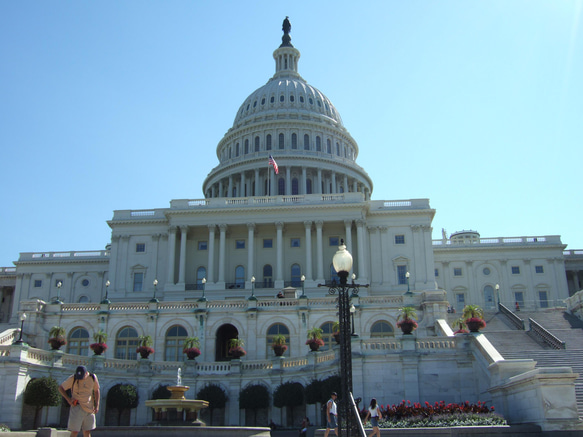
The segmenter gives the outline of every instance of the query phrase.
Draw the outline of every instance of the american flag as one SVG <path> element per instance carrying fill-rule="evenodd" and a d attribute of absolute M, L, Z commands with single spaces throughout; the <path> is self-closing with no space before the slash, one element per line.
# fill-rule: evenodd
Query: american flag
<path fill-rule="evenodd" d="M 273 166 L 275 174 L 277 174 L 279 173 L 278 166 L 276 162 L 272 156 L 270 155 L 269 154 L 268 165 L 269 165 Z"/>

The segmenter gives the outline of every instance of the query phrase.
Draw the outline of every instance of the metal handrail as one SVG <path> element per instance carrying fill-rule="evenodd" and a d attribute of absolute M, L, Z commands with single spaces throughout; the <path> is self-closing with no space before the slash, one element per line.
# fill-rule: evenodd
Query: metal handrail
<path fill-rule="evenodd" d="M 558 338 L 537 322 L 533 319 L 529 317 L 530 328 L 530 332 L 532 332 L 542 339 L 542 341 L 555 349 L 566 349 L 566 343 Z"/>
<path fill-rule="evenodd" d="M 524 320 L 519 317 L 513 312 L 511 310 L 501 303 L 499 303 L 498 306 L 500 312 L 508 317 L 509 321 L 517 328 L 523 330 L 525 330 L 525 325 Z"/>

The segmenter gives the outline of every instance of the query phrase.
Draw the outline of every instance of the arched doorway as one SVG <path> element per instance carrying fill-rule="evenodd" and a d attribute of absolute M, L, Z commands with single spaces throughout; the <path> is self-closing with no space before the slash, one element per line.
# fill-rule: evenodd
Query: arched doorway
<path fill-rule="evenodd" d="M 229 342 L 231 339 L 238 338 L 238 330 L 233 325 L 229 324 L 225 324 L 218 328 L 216 336 L 215 350 L 216 352 L 216 361 L 229 361 L 231 358 L 228 353 L 229 349 Z"/>

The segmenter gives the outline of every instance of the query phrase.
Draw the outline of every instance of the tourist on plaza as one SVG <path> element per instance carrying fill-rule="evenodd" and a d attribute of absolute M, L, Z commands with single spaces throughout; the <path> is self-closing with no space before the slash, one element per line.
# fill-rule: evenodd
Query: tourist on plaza
<path fill-rule="evenodd" d="M 327 419 L 327 427 L 325 432 L 324 437 L 328 437 L 330 429 L 334 429 L 335 435 L 338 436 L 337 413 L 337 407 L 335 401 L 337 398 L 337 393 L 332 391 L 331 395 L 331 399 L 327 403 L 326 409 Z"/>
<path fill-rule="evenodd" d="M 83 437 L 90 437 L 91 431 L 96 428 L 96 422 L 95 415 L 99 411 L 100 399 L 100 387 L 97 377 L 89 372 L 85 366 L 78 366 L 74 374 L 67 378 L 59 387 L 59 391 L 69 404 L 70 408 L 68 424 L 68 430 L 71 432 L 70 437 L 76 437 L 81 430 L 83 430 Z M 71 390 L 71 395 L 67 394 L 67 390 Z"/>
<path fill-rule="evenodd" d="M 371 437 L 375 435 L 379 437 L 381 436 L 380 431 L 378 424 L 379 420 L 382 419 L 382 414 L 378 405 L 376 398 L 372 398 L 367 414 L 364 421 L 365 425 L 370 416 L 371 424 L 373 428 L 373 432 L 367 437 Z"/>
<path fill-rule="evenodd" d="M 301 427 L 299 435 L 301 437 L 306 437 L 308 428 L 310 425 L 309 417 L 305 416 L 301 424 Z"/>

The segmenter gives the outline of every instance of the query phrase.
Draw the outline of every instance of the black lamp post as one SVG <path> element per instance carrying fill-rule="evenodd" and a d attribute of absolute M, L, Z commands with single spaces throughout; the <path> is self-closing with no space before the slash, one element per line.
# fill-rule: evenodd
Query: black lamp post
<path fill-rule="evenodd" d="M 62 282 L 60 281 L 58 281 L 56 285 L 57 287 L 57 295 L 56 299 L 53 303 L 57 304 L 61 304 L 63 303 L 60 299 L 60 290 L 62 286 Z"/>
<path fill-rule="evenodd" d="M 21 325 L 18 341 L 17 339 L 13 344 L 16 345 L 22 345 L 26 343 L 23 340 L 23 326 L 26 319 L 27 318 L 26 313 L 23 312 L 20 317 Z"/>
<path fill-rule="evenodd" d="M 405 277 L 406 275 L 407 287 L 407 293 L 406 291 L 405 295 L 412 295 L 412 292 L 410 290 L 409 277 L 410 279 L 410 274 L 407 270 Z"/>
<path fill-rule="evenodd" d="M 154 279 L 153 284 L 154 286 L 154 290 L 153 297 L 150 301 L 150 303 L 158 303 L 159 301 L 156 297 L 156 293 L 157 289 L 158 281 L 157 279 Z"/>
<path fill-rule="evenodd" d="M 101 304 L 109 304 L 110 302 L 110 300 L 108 298 L 108 289 L 111 283 L 108 279 L 105 284 L 106 288 L 105 298 L 101 301 Z"/>
<path fill-rule="evenodd" d="M 499 295 L 499 291 L 500 287 L 499 284 L 497 284 L 495 285 L 496 301 L 496 308 L 497 312 L 499 310 L 500 300 Z"/>
<path fill-rule="evenodd" d="M 351 325 L 352 329 L 351 332 L 351 336 L 357 336 L 355 333 L 355 326 L 354 319 L 354 315 L 356 311 L 356 306 L 355 308 L 354 304 L 351 304 L 350 309 L 351 321 Z"/>
<path fill-rule="evenodd" d="M 352 267 L 352 256 L 347 250 L 342 239 L 341 244 L 333 258 L 333 264 L 339 278 L 340 285 L 333 284 L 329 286 L 329 294 L 338 294 L 340 341 L 341 387 L 341 397 L 339 401 L 340 406 L 338 420 L 338 427 L 340 431 L 340 435 L 353 436 L 358 436 L 357 422 L 350 399 L 352 392 L 352 366 L 351 343 L 351 336 L 354 331 L 351 330 L 351 324 L 350 297 L 353 296 L 358 296 L 359 287 L 368 287 L 369 285 L 360 285 L 354 283 L 354 277 L 351 284 L 347 283 L 348 274 Z M 346 429 L 346 434 L 342 434 L 342 429 Z M 318 286 L 325 286 L 325 284 L 319 284 Z M 349 296 L 349 291 L 351 291 L 351 296 Z"/>
<path fill-rule="evenodd" d="M 199 302 L 206 302 L 207 300 L 205 294 L 206 278 L 202 278 L 202 281 L 201 279 L 203 293 L 201 297 L 200 299 L 199 297 Z"/>

